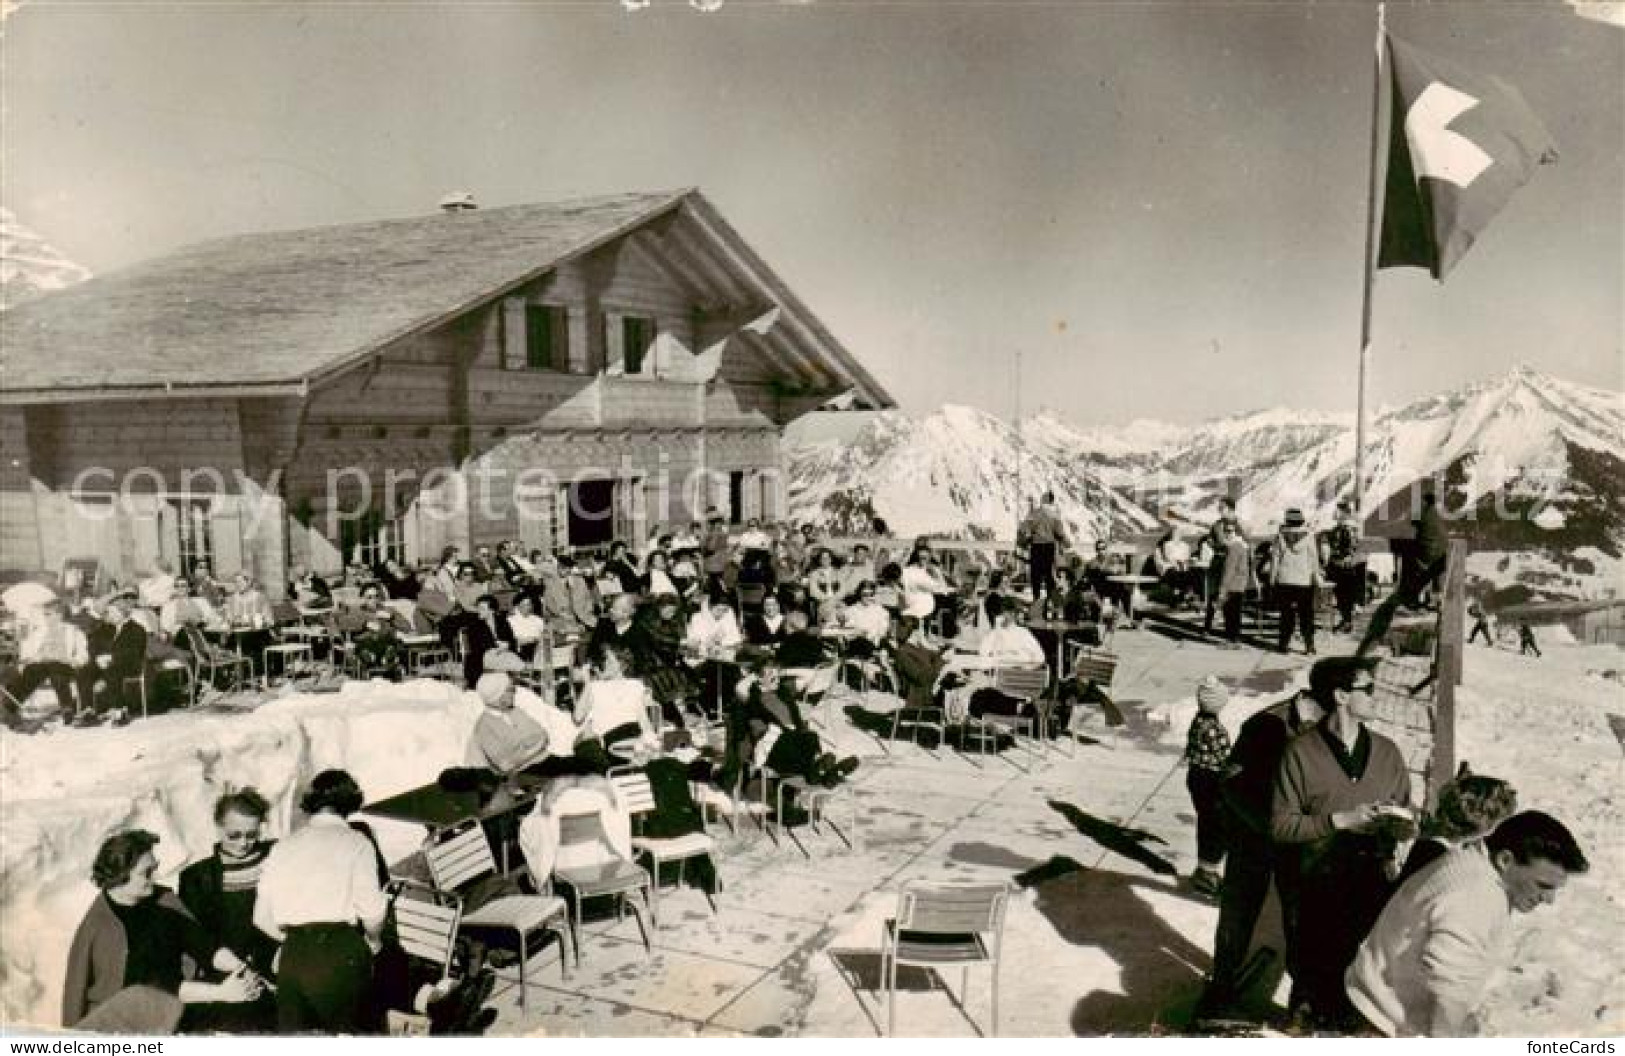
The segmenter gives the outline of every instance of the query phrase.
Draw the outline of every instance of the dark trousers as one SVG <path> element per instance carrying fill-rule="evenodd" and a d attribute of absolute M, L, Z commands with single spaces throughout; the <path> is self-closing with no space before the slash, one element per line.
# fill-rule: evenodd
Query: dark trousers
<path fill-rule="evenodd" d="M 1274 594 L 1279 613 L 1278 649 L 1285 652 L 1292 638 L 1294 627 L 1302 634 L 1306 649 L 1314 650 L 1314 619 L 1315 587 L 1309 586 L 1275 585 Z"/>
<path fill-rule="evenodd" d="M 1057 548 L 1054 542 L 1030 543 L 1029 550 L 1029 572 L 1033 594 L 1035 598 L 1039 597 L 1050 592 L 1054 584 L 1053 573 Z"/>
<path fill-rule="evenodd" d="M 1187 769 L 1186 784 L 1196 816 L 1197 851 L 1200 863 L 1205 866 L 1218 865 L 1226 855 L 1226 840 L 1221 792 L 1224 777 L 1221 772 L 1194 766 Z"/>
<path fill-rule="evenodd" d="M 1355 607 L 1363 600 L 1365 585 L 1365 565 L 1352 565 L 1345 568 L 1337 568 L 1332 571 L 1333 591 L 1334 600 L 1341 624 L 1351 624 Z"/>
<path fill-rule="evenodd" d="M 64 713 L 70 714 L 76 710 L 76 702 L 85 698 L 76 697 L 76 683 L 81 679 L 70 665 L 58 662 L 29 663 L 8 680 L 4 688 L 20 705 L 45 682 L 50 684 Z"/>
<path fill-rule="evenodd" d="M 1239 642 L 1242 620 L 1242 613 L 1245 595 L 1241 592 L 1233 592 L 1224 593 L 1222 608 L 1223 612 L 1224 632 L 1226 639 L 1232 642 Z"/>
<path fill-rule="evenodd" d="M 1480 618 L 1475 621 L 1467 640 L 1467 644 L 1473 644 L 1481 634 L 1487 645 L 1494 646 L 1494 641 L 1487 623 L 1484 619 Z"/>
<path fill-rule="evenodd" d="M 1297 954 L 1288 964 L 1293 974 L 1294 1004 L 1307 1003 L 1317 1023 L 1340 1028 L 1349 1018 L 1351 1010 L 1344 987 L 1344 975 L 1380 913 L 1390 891 L 1383 857 L 1375 854 L 1338 854 L 1329 855 L 1303 874 L 1300 889 Z"/>
<path fill-rule="evenodd" d="M 313 924 L 289 928 L 282 950 L 277 982 L 277 1021 L 279 1033 L 361 1034 L 377 1029 L 371 1017 L 372 954 L 358 928 L 347 924 Z"/>
<path fill-rule="evenodd" d="M 1233 841 L 1226 863 L 1214 944 L 1212 972 L 1202 1001 L 1209 1013 L 1221 1013 L 1231 1008 L 1240 996 L 1236 991 L 1240 973 L 1247 960 L 1257 922 L 1273 881 L 1281 906 L 1289 972 L 1297 946 L 1297 924 L 1298 906 L 1296 873 L 1286 858 L 1278 855 L 1269 844 L 1250 838 L 1241 842 Z"/>

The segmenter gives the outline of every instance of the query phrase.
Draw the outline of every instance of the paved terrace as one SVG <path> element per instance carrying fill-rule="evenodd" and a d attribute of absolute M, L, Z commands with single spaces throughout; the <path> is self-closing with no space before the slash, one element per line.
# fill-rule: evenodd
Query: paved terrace
<path fill-rule="evenodd" d="M 1207 968 L 1217 908 L 1179 883 L 1194 867 L 1194 824 L 1176 745 L 1154 713 L 1170 701 L 1192 698 L 1198 678 L 1216 672 L 1234 689 L 1272 695 L 1306 662 L 1304 657 L 1222 649 L 1143 630 L 1119 632 L 1114 647 L 1121 657 L 1114 692 L 1130 723 L 1090 744 L 1057 743 L 1042 756 L 1018 749 L 983 757 L 882 741 L 845 721 L 839 725 L 838 749 L 864 757 L 853 783 L 864 820 L 859 850 L 826 828 L 777 843 L 745 821 L 736 835 L 720 825 L 722 890 L 714 916 L 698 889 L 668 890 L 661 899 L 662 924 L 647 955 L 634 918 L 601 914 L 582 937 L 582 964 L 562 983 L 553 946 L 532 961 L 529 1008 L 520 1015 L 516 985 L 498 984 L 492 1035 L 635 1036 L 733 1035 L 874 1037 L 885 1029 L 885 999 L 878 989 L 881 925 L 895 911 L 899 885 L 917 879 L 966 882 L 1020 880 L 1006 919 L 999 1033 L 1015 1037 L 1151 1033 L 1185 1022 Z M 959 995 L 961 972 L 902 968 L 899 975 L 898 1034 L 906 1036 L 974 1036 L 988 1029 L 990 990 L 986 966 L 971 968 L 969 997 L 962 1010 L 942 992 L 944 981 Z M 882 708 L 882 697 L 847 694 L 837 705 Z"/>

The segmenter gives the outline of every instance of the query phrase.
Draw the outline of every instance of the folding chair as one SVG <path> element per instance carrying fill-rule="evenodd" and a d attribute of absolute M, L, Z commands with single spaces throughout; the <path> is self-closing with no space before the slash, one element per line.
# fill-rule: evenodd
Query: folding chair
<path fill-rule="evenodd" d="M 628 812 L 632 819 L 634 835 L 632 845 L 635 852 L 648 855 L 651 860 L 650 912 L 652 925 L 658 930 L 659 918 L 660 866 L 665 863 L 676 862 L 679 868 L 678 885 L 682 885 L 686 860 L 710 856 L 715 867 L 715 841 L 703 831 L 670 838 L 647 838 L 636 835 L 641 817 L 655 809 L 656 803 L 647 774 L 640 771 L 609 775 L 616 799 Z M 707 899 L 715 913 L 715 904 L 708 891 Z"/>
<path fill-rule="evenodd" d="M 511 937 L 518 953 L 518 978 L 521 1010 L 526 1006 L 527 964 L 531 950 L 528 938 L 539 929 L 551 932 L 559 938 L 561 977 L 568 978 L 568 956 L 573 946 L 565 900 L 551 894 L 502 896 L 461 915 L 461 929 L 487 939 Z M 462 827 L 449 830 L 427 846 L 425 853 L 436 889 L 452 896 L 465 885 L 497 871 L 487 836 L 477 820 Z"/>
<path fill-rule="evenodd" d="M 804 679 L 795 680 L 795 687 L 798 706 L 810 724 L 826 729 L 832 728 L 833 719 L 824 713 L 831 698 L 830 693 L 837 679 L 840 668 L 838 662 L 810 669 Z"/>
<path fill-rule="evenodd" d="M 899 963 L 930 968 L 959 963 L 963 968 L 961 992 L 958 1003 L 962 1010 L 968 992 L 969 964 L 987 963 L 991 971 L 991 1036 L 997 1036 L 999 979 L 998 973 L 1009 887 L 1002 885 L 952 885 L 911 882 L 900 893 L 896 918 L 885 922 L 881 958 L 882 981 L 887 997 L 887 1036 L 895 1035 L 896 976 Z"/>
<path fill-rule="evenodd" d="M 604 834 L 601 813 L 597 810 L 585 813 L 567 813 L 559 815 L 559 862 L 568 860 L 570 864 L 555 864 L 552 877 L 572 893 L 577 955 L 579 959 L 579 936 L 583 920 L 582 905 L 587 898 L 612 897 L 617 898 L 617 915 L 621 915 L 630 894 L 641 894 L 645 907 L 651 907 L 653 880 L 647 870 L 613 853 Z M 646 953 L 653 950 L 638 907 L 634 904 L 633 911 L 644 934 Z"/>
<path fill-rule="evenodd" d="M 1008 729 L 1014 739 L 1022 731 L 1031 739 L 1037 740 L 1041 720 L 1036 703 L 1047 689 L 1050 675 L 1048 665 L 1028 667 L 1005 666 L 994 669 L 994 689 L 1019 701 L 1020 713 L 1013 715 L 990 714 L 966 720 L 967 729 L 975 732 L 985 748 L 990 739 L 996 746 L 998 729 Z"/>
<path fill-rule="evenodd" d="M 1114 709 L 1109 692 L 1119 661 L 1117 655 L 1100 649 L 1081 648 L 1072 663 L 1071 676 L 1080 689 L 1080 695 L 1086 695 L 1092 690 L 1100 695 L 1110 708 L 1106 716 L 1106 724 L 1109 729 L 1121 724 L 1120 714 L 1113 722 Z M 1085 734 L 1083 730 L 1083 719 L 1091 702 L 1080 699 L 1073 704 L 1066 731 L 1074 747 Z"/>
<path fill-rule="evenodd" d="M 396 877 L 386 888 L 394 918 L 396 938 L 404 952 L 440 967 L 442 984 L 451 977 L 451 969 L 461 914 L 461 902 L 457 897 L 412 880 Z M 391 1009 L 386 1014 L 386 1025 L 391 1036 L 426 1036 L 429 1032 L 429 1017 Z"/>

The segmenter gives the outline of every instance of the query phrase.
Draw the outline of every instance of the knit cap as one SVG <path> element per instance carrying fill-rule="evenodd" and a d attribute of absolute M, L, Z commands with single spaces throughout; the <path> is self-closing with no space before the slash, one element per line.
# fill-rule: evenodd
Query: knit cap
<path fill-rule="evenodd" d="M 1229 695 L 1227 687 L 1214 675 L 1209 675 L 1199 683 L 1197 691 L 1197 703 L 1200 710 L 1205 712 L 1218 713 L 1228 701 Z"/>

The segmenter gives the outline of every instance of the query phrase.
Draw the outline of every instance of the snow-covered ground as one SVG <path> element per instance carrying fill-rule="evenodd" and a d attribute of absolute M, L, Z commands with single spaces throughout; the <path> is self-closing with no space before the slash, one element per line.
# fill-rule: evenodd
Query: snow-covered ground
<path fill-rule="evenodd" d="M 873 1012 L 843 979 L 835 956 L 843 947 L 863 946 L 895 900 L 894 884 L 912 876 L 1004 877 L 1059 854 L 1096 862 L 1089 870 L 1028 893 L 1010 918 L 1005 986 L 1009 1032 L 1033 1034 L 1145 1032 L 1192 1000 L 1213 934 L 1214 908 L 1128 860 L 1106 854 L 1058 819 L 1046 800 L 1067 799 L 1102 818 L 1145 829 L 1181 873 L 1190 869 L 1190 822 L 1179 782 L 1162 780 L 1182 744 L 1198 677 L 1217 672 L 1235 688 L 1224 718 L 1230 730 L 1304 681 L 1302 659 L 1232 652 L 1133 631 L 1121 636 L 1119 696 L 1148 721 L 1097 748 L 1008 764 L 880 745 L 843 725 L 836 746 L 867 756 L 856 786 L 867 815 L 864 849 L 835 861 L 821 842 L 808 860 L 769 841 L 725 846 L 722 867 L 731 877 L 719 918 L 699 911 L 665 923 L 653 963 L 630 934 L 597 952 L 597 968 L 630 1007 L 653 1007 L 666 999 L 700 1026 L 650 1022 L 651 1032 L 778 1025 L 792 1034 L 867 1035 Z M 136 825 L 158 832 L 164 880 L 213 842 L 209 805 L 227 785 L 254 784 L 274 801 L 273 831 L 285 829 L 297 788 L 320 767 L 346 766 L 373 799 L 430 781 L 443 767 L 458 764 L 479 705 L 446 686 L 424 683 L 351 685 L 341 695 L 285 697 L 245 714 L 173 714 L 117 730 L 66 731 L 31 738 L 0 736 L 0 1021 L 54 1025 L 67 942 L 92 893 L 86 874 L 96 846 L 109 831 Z M 1625 714 L 1625 651 L 1560 641 L 1543 636 L 1543 660 L 1475 646 L 1467 652 L 1457 725 L 1458 757 L 1516 784 L 1523 807 L 1544 809 L 1571 825 L 1594 864 L 1589 875 L 1573 880 L 1555 905 L 1518 919 L 1512 960 L 1497 976 L 1482 1014 L 1488 1032 L 1505 1036 L 1625 1033 L 1625 800 L 1625 757 L 1608 717 Z M 784 939 L 787 959 L 764 962 L 761 982 L 729 958 L 703 959 L 717 943 L 738 945 L 729 923 L 815 903 L 829 910 Z M 579 996 L 553 994 L 543 1026 L 605 1036 L 630 1029 L 595 978 L 580 982 Z M 966 1027 L 939 994 L 911 997 L 909 1030 L 964 1034 Z M 734 978 L 714 1015 L 679 993 Z M 540 1021 L 520 1014 L 507 996 L 497 1033 L 534 1030 Z M 392 858 L 413 850 L 419 833 L 404 828 L 380 833 Z"/>
<path fill-rule="evenodd" d="M 442 683 L 420 681 L 404 684 L 348 683 L 340 694 L 284 696 L 261 705 L 250 714 L 170 713 L 121 728 L 68 729 L 26 737 L 0 731 L 0 1023 L 56 1026 L 68 943 L 95 890 L 88 877 L 95 853 L 103 838 L 121 829 L 141 827 L 158 834 L 159 882 L 172 886 L 185 863 L 208 854 L 216 837 L 211 812 L 217 797 L 229 789 L 254 786 L 274 805 L 269 830 L 286 832 L 300 787 L 323 768 L 349 769 L 369 799 L 382 798 L 433 781 L 443 768 L 460 764 L 480 705 Z M 410 853 L 422 833 L 379 826 L 380 843 L 392 860 Z"/>

